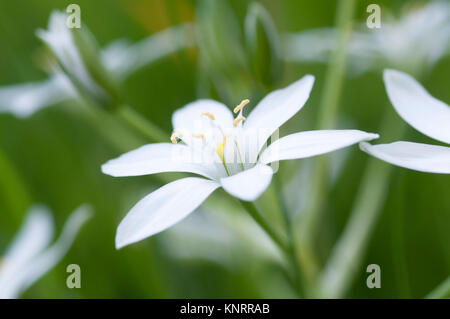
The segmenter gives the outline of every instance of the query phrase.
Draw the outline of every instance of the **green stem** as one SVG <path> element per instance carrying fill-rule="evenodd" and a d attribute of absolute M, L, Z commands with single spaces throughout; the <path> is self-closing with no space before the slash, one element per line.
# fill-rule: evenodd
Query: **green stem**
<path fill-rule="evenodd" d="M 20 220 L 20 219 L 24 212 L 31 203 L 31 199 L 25 186 L 17 171 L 15 169 L 13 165 L 7 158 L 0 149 L 0 191 L 3 195 L 3 198 L 7 204 L 11 213 L 16 221 Z"/>
<path fill-rule="evenodd" d="M 338 2 L 337 15 L 337 29 L 339 30 L 337 42 L 337 48 L 333 53 L 330 60 L 330 66 L 327 72 L 322 99 L 321 98 L 318 129 L 330 129 L 335 125 L 341 92 L 345 73 L 347 56 L 346 50 L 351 34 L 353 15 L 355 4 L 355 0 L 342 0 Z M 311 186 L 311 193 L 313 196 L 310 200 L 308 207 L 304 213 L 301 220 L 301 230 L 299 233 L 298 244 L 301 265 L 306 277 L 312 285 L 319 272 L 319 268 L 314 251 L 313 245 L 320 219 L 320 212 L 322 208 L 323 197 L 326 192 L 329 166 L 329 159 L 326 157 L 319 157 L 313 167 L 314 173 L 313 172 L 314 179 Z"/>
<path fill-rule="evenodd" d="M 290 243 L 285 243 L 278 235 L 267 223 L 254 204 L 250 202 L 240 201 L 242 205 L 247 211 L 250 215 L 257 223 L 266 233 L 278 246 L 292 264 L 294 268 L 294 278 L 289 278 L 289 281 L 297 292 L 300 297 L 302 294 L 302 289 L 299 275 L 298 274 L 298 269 L 297 258 L 295 252 L 294 246 Z"/>
<path fill-rule="evenodd" d="M 278 246 L 284 253 L 289 253 L 290 251 L 289 246 L 281 239 L 277 233 L 265 220 L 256 207 L 253 202 L 247 202 L 240 200 L 240 202 L 254 220 L 267 234 Z"/>
<path fill-rule="evenodd" d="M 432 291 L 424 298 L 431 299 L 441 299 L 450 298 L 450 275 L 448 278 Z"/>
<path fill-rule="evenodd" d="M 125 123 L 112 113 L 100 108 L 93 106 L 87 106 L 84 104 L 80 103 L 79 107 L 85 111 L 79 114 L 96 132 L 99 135 L 111 146 L 117 151 L 122 153 L 127 152 L 146 143 L 147 139 L 139 134 L 126 123 Z M 77 113 L 71 115 L 77 117 Z"/>
<path fill-rule="evenodd" d="M 113 114 L 99 108 L 93 107 L 84 107 L 83 117 L 97 132 L 97 133 L 117 151 L 121 153 L 127 152 L 148 142 L 146 138 L 142 136 L 137 136 L 135 130 L 129 130 L 129 125 L 120 120 L 115 116 Z M 186 175 L 182 173 L 172 173 L 171 176 L 164 174 L 157 174 L 151 176 L 160 183 L 169 183 L 175 179 L 184 177 Z"/>
<path fill-rule="evenodd" d="M 334 126 L 335 124 L 338 111 L 339 101 L 344 81 L 345 72 L 347 63 L 347 47 L 351 36 L 353 16 L 355 4 L 355 0 L 340 0 L 338 3 L 336 22 L 338 31 L 337 46 L 331 57 L 330 66 L 327 72 L 324 87 L 324 93 L 322 97 L 319 109 L 320 110 L 319 119 L 319 129 L 328 129 Z"/>
<path fill-rule="evenodd" d="M 119 118 L 149 139 L 154 142 L 163 142 L 169 140 L 169 136 L 161 129 L 141 115 L 129 106 L 123 106 L 118 109 L 116 114 Z"/>
<path fill-rule="evenodd" d="M 391 235 L 391 248 L 393 267 L 393 271 L 395 278 L 394 282 L 397 289 L 398 296 L 401 298 L 411 298 L 411 291 L 410 287 L 408 266 L 406 254 L 405 231 L 405 222 L 406 220 L 405 215 L 404 198 L 409 195 L 404 194 L 405 189 L 404 184 L 394 185 L 394 181 L 389 184 L 396 190 L 393 190 L 395 193 L 393 207 L 393 211 L 390 211 L 389 219 L 391 219 L 389 223 Z"/>
<path fill-rule="evenodd" d="M 293 232 L 292 226 L 292 222 L 290 217 L 289 212 L 286 206 L 284 196 L 282 190 L 282 184 L 280 178 L 280 173 L 274 175 L 274 182 L 278 200 L 279 201 L 279 205 L 285 225 L 286 233 L 288 237 L 289 255 L 292 264 L 294 276 L 295 283 L 300 293 L 304 291 L 299 262 L 298 264 L 298 259 L 297 252 L 295 244 L 295 238 Z"/>
<path fill-rule="evenodd" d="M 324 297 L 333 298 L 340 298 L 349 290 L 356 274 L 360 271 L 364 253 L 376 222 L 384 204 L 388 189 L 388 182 L 393 166 L 374 158 L 369 158 L 366 170 L 363 176 L 361 184 L 348 222 L 341 236 L 336 244 L 326 265 L 322 273 L 319 284 L 320 290 Z M 393 116 L 391 112 L 386 112 L 383 122 L 383 126 L 380 130 L 382 136 L 388 136 L 394 140 L 402 135 L 406 127 L 404 123 L 399 121 L 397 117 Z"/>

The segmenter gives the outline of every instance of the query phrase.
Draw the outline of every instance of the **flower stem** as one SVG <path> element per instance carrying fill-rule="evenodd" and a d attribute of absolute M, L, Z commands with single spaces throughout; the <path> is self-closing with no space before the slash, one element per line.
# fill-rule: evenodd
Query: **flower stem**
<path fill-rule="evenodd" d="M 289 246 L 282 240 L 274 229 L 266 222 L 264 218 L 259 212 L 255 205 L 251 202 L 247 202 L 240 200 L 240 202 L 254 220 L 267 234 L 278 246 L 285 254 L 290 252 Z"/>
<path fill-rule="evenodd" d="M 289 255 L 293 268 L 295 284 L 300 292 L 304 291 L 302 275 L 298 261 L 297 250 L 296 251 L 295 238 L 293 232 L 291 219 L 287 208 L 282 190 L 282 184 L 280 178 L 280 174 L 275 174 L 274 179 L 275 187 L 280 208 L 285 225 L 287 237 L 288 237 Z"/>
<path fill-rule="evenodd" d="M 441 299 L 450 298 L 450 275 L 446 280 L 439 285 L 424 298 L 431 299 Z"/>
<path fill-rule="evenodd" d="M 16 170 L 13 165 L 7 158 L 0 149 L 0 192 L 5 196 L 2 196 L 6 203 L 9 208 L 11 215 L 16 217 L 18 222 L 29 204 L 31 204 L 31 198 L 20 176 Z"/>
<path fill-rule="evenodd" d="M 355 276 L 359 272 L 364 252 L 385 200 L 388 189 L 388 181 L 393 167 L 375 158 L 369 158 L 366 170 L 363 176 L 359 192 L 358 193 L 348 222 L 341 236 L 336 244 L 326 265 L 321 275 L 319 286 L 324 297 L 333 298 L 340 298 L 348 291 Z M 403 122 L 399 123 L 398 119 L 388 112 L 383 119 L 383 125 L 380 131 L 383 136 L 388 136 L 394 140 L 402 135 L 406 127 Z"/>
<path fill-rule="evenodd" d="M 81 106 L 85 112 L 81 113 L 83 117 L 100 136 L 111 146 L 117 151 L 122 153 L 138 147 L 148 142 L 147 138 L 136 133 L 136 131 L 132 129 L 130 131 L 130 125 L 117 117 L 113 114 L 99 108 L 93 107 L 83 107 L 83 103 L 79 105 Z M 160 183 L 169 183 L 175 179 L 184 177 L 184 173 L 173 173 L 172 176 L 165 174 L 157 174 L 151 176 Z"/>
<path fill-rule="evenodd" d="M 292 241 L 286 244 L 278 235 L 267 223 L 254 204 L 251 202 L 240 201 L 242 205 L 247 211 L 250 215 L 259 225 L 274 242 L 275 242 L 291 263 L 294 269 L 294 278 L 289 280 L 293 287 L 300 297 L 302 294 L 302 290 L 300 278 L 298 270 L 297 258 L 295 252 L 294 246 L 292 245 Z"/>
<path fill-rule="evenodd" d="M 340 0 L 338 3 L 336 22 L 338 31 L 337 46 L 331 57 L 329 69 L 327 71 L 324 87 L 324 93 L 322 97 L 319 109 L 319 129 L 328 129 L 335 125 L 338 110 L 340 94 L 342 90 L 347 62 L 347 47 L 351 36 L 353 16 L 355 4 L 355 0 Z"/>
<path fill-rule="evenodd" d="M 339 103 L 339 99 L 343 85 L 347 56 L 346 48 L 348 44 L 351 34 L 353 15 L 355 4 L 355 0 L 342 0 L 338 2 L 336 21 L 338 31 L 337 48 L 333 53 L 330 59 L 330 66 L 327 72 L 325 82 L 324 89 L 320 105 L 319 122 L 319 129 L 331 129 L 335 124 Z M 323 196 L 326 192 L 329 163 L 328 157 L 321 157 L 317 159 L 313 168 L 315 177 L 312 182 L 311 189 L 312 197 L 301 219 L 301 230 L 299 233 L 299 243 L 298 247 L 300 257 L 299 261 L 308 280 L 312 284 L 315 280 L 319 272 L 319 267 L 314 252 L 313 245 L 321 215 L 320 212 L 322 208 Z"/>
<path fill-rule="evenodd" d="M 141 115 L 130 107 L 125 105 L 119 108 L 117 112 L 117 116 L 126 123 L 133 128 L 149 139 L 154 142 L 162 142 L 168 140 L 168 135 L 161 129 Z"/>

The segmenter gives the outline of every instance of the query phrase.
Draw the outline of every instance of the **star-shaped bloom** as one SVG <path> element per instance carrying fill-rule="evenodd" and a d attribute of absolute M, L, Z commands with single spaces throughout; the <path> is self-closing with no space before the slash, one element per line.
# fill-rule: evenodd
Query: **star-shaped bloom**
<path fill-rule="evenodd" d="M 369 29 L 365 24 L 361 25 L 358 31 L 353 31 L 347 48 L 351 70 L 355 73 L 362 73 L 373 69 L 394 68 L 416 73 L 429 69 L 442 57 L 449 53 L 450 43 L 450 5 L 448 1 L 432 1 L 424 6 L 408 11 L 398 19 L 388 17 L 384 9 L 381 13 L 381 28 Z M 331 28 L 320 28 L 286 35 L 285 39 L 286 53 L 286 59 L 290 61 L 305 61 L 328 62 L 330 54 L 337 48 L 338 30 Z"/>
<path fill-rule="evenodd" d="M 245 100 L 234 109 L 237 117 L 223 104 L 212 100 L 201 100 L 191 103 L 176 111 L 172 117 L 174 132 L 171 138 L 173 143 L 163 143 L 146 145 L 107 162 L 102 167 L 103 172 L 112 176 L 133 176 L 169 172 L 186 172 L 198 174 L 204 177 L 187 177 L 170 183 L 149 194 L 134 206 L 118 227 L 116 238 L 116 247 L 120 248 L 160 232 L 180 221 L 192 212 L 215 190 L 220 187 L 233 196 L 245 201 L 252 201 L 258 198 L 269 185 L 274 171 L 268 164 L 282 160 L 305 158 L 330 152 L 366 140 L 372 140 L 379 135 L 355 130 L 324 130 L 300 132 L 283 137 L 273 142 L 265 149 L 266 141 L 284 123 L 299 111 L 308 99 L 314 80 L 314 76 L 308 75 L 285 88 L 272 92 L 264 98 L 246 118 L 243 114 L 243 108 L 249 101 Z"/>
<path fill-rule="evenodd" d="M 432 138 L 444 143 L 450 144 L 450 106 L 430 95 L 414 78 L 407 74 L 393 70 L 385 70 L 384 75 L 384 81 L 389 98 L 397 113 L 408 123 L 418 131 Z M 372 145 L 368 143 L 361 143 L 360 145 L 362 150 L 382 160 L 395 165 L 419 171 L 433 173 L 450 174 L 450 147 L 401 141 L 388 144 Z"/>
<path fill-rule="evenodd" d="M 192 46 L 192 40 L 189 35 L 192 26 L 188 24 L 171 27 L 132 44 L 123 39 L 115 40 L 100 52 L 101 62 L 107 71 L 120 81 L 124 81 L 127 77 L 143 67 L 161 58 L 184 48 Z M 49 78 L 38 82 L 16 84 L 0 87 L 0 113 L 11 113 L 18 117 L 26 117 L 47 106 L 53 105 L 78 96 L 77 91 L 72 82 L 60 68 L 53 68 Z M 91 77 L 76 45 L 71 32 L 66 25 L 66 16 L 63 12 L 55 11 L 50 14 L 47 30 L 38 29 L 37 34 L 50 48 L 60 62 L 63 68 L 75 78 L 77 82 L 93 94 L 101 94 L 102 90 Z"/>
<path fill-rule="evenodd" d="M 48 208 L 41 206 L 33 206 L 30 210 L 20 230 L 2 258 L 0 260 L 0 299 L 5 299 L 16 298 L 19 296 L 57 264 L 65 255 L 71 246 L 80 228 L 90 216 L 90 212 L 87 206 L 83 205 L 73 212 L 67 221 L 59 238 L 53 245 L 49 246 L 53 237 L 54 229 L 52 216 Z"/>

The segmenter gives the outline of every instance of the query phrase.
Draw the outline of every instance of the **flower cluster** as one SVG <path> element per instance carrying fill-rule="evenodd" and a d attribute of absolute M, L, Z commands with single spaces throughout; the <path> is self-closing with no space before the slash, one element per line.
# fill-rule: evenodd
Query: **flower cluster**
<path fill-rule="evenodd" d="M 359 31 L 353 31 L 350 40 L 347 50 L 351 70 L 357 75 L 373 69 L 394 68 L 401 69 L 410 73 L 418 74 L 428 70 L 442 57 L 448 54 L 450 46 L 450 4 L 446 1 L 431 1 L 425 6 L 406 11 L 401 17 L 395 18 L 385 15 L 383 10 L 382 26 L 378 29 L 369 29 L 365 24 L 360 26 Z M 284 39 L 286 54 L 285 58 L 289 61 L 304 61 L 327 62 L 331 53 L 336 49 L 338 31 L 333 28 L 322 28 L 287 34 Z"/>

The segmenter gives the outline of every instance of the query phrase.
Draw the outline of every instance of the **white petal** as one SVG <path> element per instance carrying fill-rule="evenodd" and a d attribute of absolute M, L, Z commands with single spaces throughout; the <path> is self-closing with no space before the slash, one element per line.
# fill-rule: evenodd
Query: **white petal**
<path fill-rule="evenodd" d="M 19 268 L 15 267 L 14 269 L 14 273 L 7 278 L 0 286 L 0 298 L 16 298 L 50 270 L 63 258 L 71 246 L 77 234 L 81 227 L 90 217 L 91 213 L 87 205 L 83 205 L 71 214 L 65 225 L 61 235 L 55 244 L 43 252 L 33 258 Z"/>
<path fill-rule="evenodd" d="M 433 97 L 413 78 L 407 74 L 393 70 L 385 70 L 384 75 L 384 80 L 387 92 L 391 102 L 396 110 L 403 119 L 420 132 L 430 137 L 445 143 L 450 143 L 450 107 L 446 104 Z"/>
<path fill-rule="evenodd" d="M 28 264 L 31 259 L 37 255 L 47 247 L 51 241 L 54 232 L 53 219 L 48 208 L 44 206 L 37 205 L 32 207 L 27 215 L 25 220 L 19 231 L 3 257 L 0 266 L 0 297 L 2 294 L 3 288 L 8 279 L 14 276 L 14 273 L 23 266 Z"/>
<path fill-rule="evenodd" d="M 306 102 L 309 97 L 314 82 L 314 78 L 311 74 L 306 76 L 283 89 L 277 90 L 267 95 L 255 108 L 248 116 L 244 124 L 244 129 L 248 131 L 258 132 L 257 150 L 259 151 L 273 132 L 277 130 L 282 125 L 300 110 Z"/>
<path fill-rule="evenodd" d="M 327 153 L 356 144 L 362 141 L 366 141 L 378 138 L 378 134 L 369 133 L 357 130 L 318 130 L 314 131 L 308 131 L 296 133 L 284 137 L 272 143 L 261 155 L 260 161 L 263 163 L 268 163 L 281 160 L 287 160 L 305 158 Z"/>
<path fill-rule="evenodd" d="M 269 185 L 274 171 L 268 166 L 261 164 L 257 164 L 257 165 L 240 173 L 227 177 L 221 179 L 220 181 L 223 188 L 231 195 L 245 201 L 254 201 L 264 192 Z"/>
<path fill-rule="evenodd" d="M 45 42 L 56 56 L 60 62 L 70 75 L 74 77 L 85 90 L 96 96 L 105 94 L 104 90 L 92 79 L 86 67 L 75 43 L 70 29 L 66 25 L 66 21 L 67 17 L 65 13 L 56 10 L 51 13 L 48 24 L 48 30 L 37 29 L 36 34 L 43 42 Z"/>
<path fill-rule="evenodd" d="M 188 23 L 168 28 L 145 38 L 134 44 L 129 44 L 127 40 L 117 40 L 108 45 L 102 52 L 102 61 L 107 69 L 115 74 L 122 79 L 147 65 L 184 48 L 191 47 L 193 44 L 190 34 L 192 33 L 192 25 Z"/>
<path fill-rule="evenodd" d="M 314 61 L 326 63 L 329 59 L 329 55 L 333 52 L 336 47 L 337 37 L 335 28 L 319 28 L 317 29 L 312 29 L 296 33 L 291 33 L 285 34 L 283 39 L 285 48 L 285 59 L 288 61 Z"/>
<path fill-rule="evenodd" d="M 136 176 L 166 172 L 188 172 L 202 175 L 209 178 L 213 179 L 223 175 L 224 171 L 223 165 L 217 162 L 206 153 L 195 153 L 192 148 L 185 145 L 165 143 L 157 143 L 145 145 L 137 149 L 124 154 L 117 158 L 109 161 L 102 165 L 102 172 L 109 175 L 117 177 L 122 176 Z"/>
<path fill-rule="evenodd" d="M 205 112 L 211 113 L 214 116 L 216 124 L 221 126 L 223 129 L 231 127 L 234 119 L 231 111 L 222 103 L 212 100 L 198 100 L 188 104 L 174 112 L 172 116 L 172 123 L 174 131 L 186 132 L 182 139 L 188 144 L 193 133 L 201 133 L 210 128 L 211 124 L 210 119 L 206 116 L 200 115 Z"/>
<path fill-rule="evenodd" d="M 406 168 L 423 172 L 446 174 L 450 174 L 450 148 L 447 147 L 400 141 L 388 144 L 372 145 L 368 143 L 361 143 L 360 145 L 361 149 L 369 154 L 389 163 Z"/>
<path fill-rule="evenodd" d="M 56 74 L 48 79 L 41 82 L 18 84 L 4 87 L 0 87 L 0 112 L 9 112 L 18 117 L 26 117 L 31 115 L 35 112 L 44 107 L 61 102 L 76 95 L 75 91 L 66 77 L 61 74 Z"/>
<path fill-rule="evenodd" d="M 287 61 L 304 61 L 309 62 L 309 61 L 325 63 L 329 61 L 331 55 L 335 50 L 337 46 L 337 30 L 334 28 L 317 28 L 295 33 L 286 34 L 283 38 L 284 46 L 286 53 L 284 57 Z M 379 65 L 378 60 L 380 58 L 378 53 L 379 49 L 375 40 L 377 37 L 372 33 L 353 31 L 349 40 L 347 48 L 349 70 L 351 75 L 358 75 L 375 68 Z M 384 34 L 379 34 L 378 37 L 381 37 L 384 44 L 386 42 Z M 387 54 L 384 50 L 381 54 Z"/>
<path fill-rule="evenodd" d="M 191 213 L 215 190 L 219 187 L 219 183 L 201 178 L 189 177 L 172 182 L 160 188 L 146 196 L 136 204 L 122 221 L 118 227 L 116 237 L 116 248 L 119 249 L 127 245 L 134 243 L 158 233 L 177 223 Z"/>

